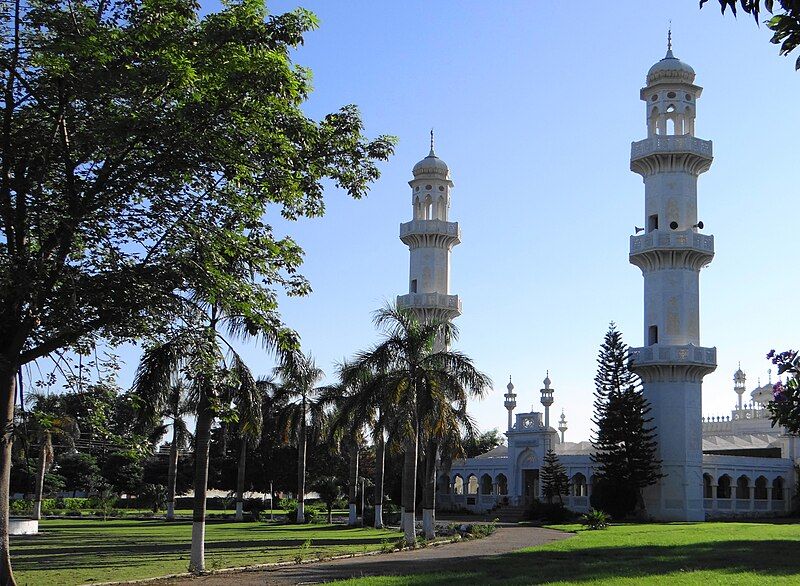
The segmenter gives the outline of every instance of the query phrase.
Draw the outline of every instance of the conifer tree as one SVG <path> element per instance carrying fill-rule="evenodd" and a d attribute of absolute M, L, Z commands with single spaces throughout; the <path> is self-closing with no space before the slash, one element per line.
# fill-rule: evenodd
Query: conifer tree
<path fill-rule="evenodd" d="M 569 486 L 569 480 L 564 465 L 560 463 L 557 455 L 551 448 L 546 454 L 544 458 L 544 464 L 540 471 L 540 477 L 542 485 L 542 492 L 549 505 L 552 503 L 554 498 L 558 498 L 559 503 L 563 503 L 562 496 L 568 494 Z"/>
<path fill-rule="evenodd" d="M 653 484 L 663 476 L 660 471 L 661 462 L 656 457 L 656 439 L 655 428 L 651 426 L 650 407 L 639 386 L 639 378 L 628 368 L 628 348 L 612 321 L 601 346 L 598 358 L 598 370 L 595 380 L 595 414 L 592 420 L 598 429 L 592 443 L 595 451 L 591 459 L 598 465 L 594 505 L 618 515 L 629 513 L 635 508 L 644 514 L 643 488 Z"/>

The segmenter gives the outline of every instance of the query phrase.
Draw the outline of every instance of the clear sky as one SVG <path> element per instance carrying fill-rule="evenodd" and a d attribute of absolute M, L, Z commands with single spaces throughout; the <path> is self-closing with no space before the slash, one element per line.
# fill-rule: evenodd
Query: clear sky
<path fill-rule="evenodd" d="M 628 237 L 644 220 L 644 188 L 640 177 L 629 171 L 630 142 L 646 137 L 645 108 L 638 95 L 650 66 L 665 55 L 667 23 L 672 20 L 674 55 L 694 67 L 704 92 L 698 103 L 696 135 L 714 142 L 715 164 L 699 181 L 699 216 L 716 239 L 716 259 L 701 275 L 701 344 L 718 347 L 718 370 L 704 379 L 703 414 L 722 415 L 733 406 L 732 375 L 740 360 L 751 389 L 771 365 L 763 358 L 770 348 L 796 347 L 800 320 L 793 297 L 799 286 L 796 235 L 800 74 L 793 71 L 794 58 L 779 57 L 768 30 L 745 15 L 721 17 L 715 0 L 699 11 L 697 0 L 588 2 L 476 1 L 284 1 L 269 2 L 272 13 L 303 6 L 317 13 L 322 23 L 295 56 L 296 62 L 313 70 L 316 89 L 305 111 L 315 119 L 349 102 L 360 106 L 368 135 L 393 134 L 399 137 L 398 149 L 366 200 L 354 201 L 331 188 L 325 217 L 288 224 L 272 216 L 276 227 L 293 235 L 307 252 L 303 271 L 315 289 L 310 297 L 283 301 L 284 320 L 301 334 L 304 347 L 328 373 L 336 362 L 377 341 L 370 313 L 408 287 L 408 250 L 398 239 L 399 224 L 412 218 L 408 182 L 412 166 L 428 152 L 428 129 L 436 128 L 436 153 L 449 164 L 454 185 L 450 218 L 460 223 L 463 241 L 452 253 L 451 288 L 463 301 L 458 347 L 493 378 L 495 389 L 470 409 L 483 429 L 505 428 L 506 414 L 502 404 L 508 376 L 512 375 L 521 409 L 537 402 L 547 368 L 555 389 L 554 415 L 565 409 L 569 425 L 567 440 L 589 439 L 596 352 L 611 319 L 616 322 L 630 345 L 643 344 L 642 276 L 628 261 Z M 255 347 L 244 350 L 256 374 L 267 373 L 273 361 Z M 126 351 L 122 383 L 127 385 L 137 357 Z"/>

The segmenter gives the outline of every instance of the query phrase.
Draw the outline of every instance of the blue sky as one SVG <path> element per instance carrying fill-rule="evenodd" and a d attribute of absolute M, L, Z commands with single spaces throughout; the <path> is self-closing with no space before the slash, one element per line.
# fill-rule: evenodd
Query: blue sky
<path fill-rule="evenodd" d="M 327 213 L 323 218 L 287 223 L 271 217 L 279 231 L 291 233 L 307 251 L 303 270 L 315 290 L 309 298 L 283 300 L 284 320 L 301 334 L 304 347 L 328 373 L 336 362 L 377 341 L 370 312 L 407 289 L 408 250 L 398 239 L 398 224 L 411 218 L 408 182 L 413 164 L 427 154 L 429 128 L 436 128 L 436 153 L 449 164 L 455 185 L 450 216 L 461 224 L 463 243 L 453 250 L 451 288 L 463 301 L 458 347 L 495 380 L 495 390 L 470 409 L 483 429 L 506 427 L 502 393 L 512 374 L 520 409 L 538 403 L 538 390 L 548 368 L 555 387 L 555 415 L 564 407 L 569 423 L 568 440 L 589 439 L 595 355 L 610 320 L 615 320 L 630 345 L 642 344 L 642 276 L 627 260 L 629 234 L 643 222 L 644 193 L 641 178 L 629 171 L 630 142 L 646 137 L 644 106 L 638 94 L 650 66 L 665 55 L 667 22 L 672 21 L 675 55 L 693 66 L 704 92 L 698 104 L 696 136 L 714 141 L 715 163 L 699 182 L 699 211 L 707 233 L 715 235 L 717 257 L 701 275 L 701 344 L 718 348 L 719 369 L 704 380 L 703 413 L 724 414 L 735 402 L 731 378 L 740 360 L 751 387 L 767 378 L 767 350 L 797 346 L 798 314 L 792 296 L 800 284 L 796 266 L 797 154 L 799 74 L 793 71 L 794 58 L 780 58 L 767 30 L 746 17 L 722 17 L 714 0 L 701 11 L 696 0 L 588 2 L 476 1 L 329 1 L 270 1 L 271 13 L 303 6 L 317 13 L 322 23 L 295 56 L 296 62 L 313 70 L 315 91 L 305 110 L 314 119 L 351 102 L 360 106 L 368 135 L 393 134 L 399 137 L 398 149 L 366 200 L 354 201 L 332 188 L 327 193 Z M 255 372 L 267 373 L 273 362 L 255 346 L 244 351 Z M 128 382 L 137 357 L 126 351 L 122 383 Z"/>

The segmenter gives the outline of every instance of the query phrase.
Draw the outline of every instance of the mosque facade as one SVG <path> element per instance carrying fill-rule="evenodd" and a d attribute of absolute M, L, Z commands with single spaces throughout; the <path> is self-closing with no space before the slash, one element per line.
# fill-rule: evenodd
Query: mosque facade
<path fill-rule="evenodd" d="M 716 369 L 716 348 L 700 344 L 699 275 L 714 257 L 714 237 L 705 233 L 697 212 L 697 179 L 712 166 L 712 142 L 695 136 L 696 103 L 701 94 L 693 68 L 674 57 L 670 42 L 666 56 L 650 69 L 640 95 L 646 106 L 647 138 L 632 143 L 630 168 L 642 177 L 645 187 L 644 224 L 630 239 L 629 262 L 642 270 L 644 295 L 643 346 L 631 348 L 631 369 L 641 378 L 644 395 L 651 405 L 664 477 L 643 493 L 649 516 L 662 521 L 694 521 L 729 516 L 777 515 L 791 510 L 795 481 L 795 463 L 800 456 L 798 439 L 771 425 L 766 406 L 771 398 L 771 383 L 752 390 L 749 403 L 742 402 L 747 380 L 740 368 L 734 375 L 734 388 L 739 400 L 729 416 L 702 418 L 702 377 Z M 587 511 L 596 474 L 590 441 L 566 442 L 567 421 L 563 410 L 556 430 L 550 423 L 550 410 L 556 398 L 548 372 L 540 392 L 541 411 L 516 412 L 517 393 L 509 380 L 504 405 L 508 413 L 507 444 L 473 458 L 451 462 L 449 469 L 439 471 L 437 482 L 437 508 L 487 512 L 501 508 L 521 508 L 541 496 L 540 472 L 547 450 L 554 449 L 570 478 L 570 494 L 563 500 L 568 508 L 578 512 Z M 461 237 L 459 226 L 448 218 L 452 183 L 447 165 L 434 152 L 432 136 L 430 154 L 413 168 L 412 192 L 413 220 L 400 225 L 400 238 L 410 249 L 409 292 L 397 298 L 398 307 L 414 310 L 422 319 L 435 315 L 451 320 L 461 314 L 461 301 L 449 291 L 450 253 Z"/>

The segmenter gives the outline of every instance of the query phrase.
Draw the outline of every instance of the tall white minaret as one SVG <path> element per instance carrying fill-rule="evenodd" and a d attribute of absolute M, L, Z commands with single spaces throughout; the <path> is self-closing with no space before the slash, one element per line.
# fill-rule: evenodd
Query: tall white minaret
<path fill-rule="evenodd" d="M 514 392 L 514 386 L 511 381 L 511 377 L 509 375 L 509 382 L 507 386 L 507 392 L 504 396 L 504 405 L 508 412 L 508 431 L 511 431 L 513 428 L 513 411 L 516 407 L 516 396 L 517 396 Z"/>
<path fill-rule="evenodd" d="M 746 377 L 745 373 L 741 369 L 740 364 L 739 367 L 735 373 L 733 378 L 734 382 L 734 390 L 738 396 L 737 408 L 741 410 L 743 408 L 742 401 L 742 397 L 746 390 Z"/>
<path fill-rule="evenodd" d="M 561 442 L 563 444 L 565 441 L 565 433 L 568 429 L 565 414 L 562 408 L 561 418 L 560 416 L 558 431 L 559 429 Z"/>
<path fill-rule="evenodd" d="M 642 270 L 644 281 L 644 347 L 631 349 L 631 367 L 642 378 L 644 394 L 651 406 L 664 478 L 643 492 L 648 514 L 659 520 L 695 521 L 704 520 L 702 493 L 702 423 L 701 390 L 703 377 L 716 369 L 716 348 L 699 346 L 699 272 L 714 258 L 714 237 L 698 232 L 704 228 L 697 215 L 697 178 L 710 168 L 712 160 L 712 142 L 694 137 L 696 101 L 703 89 L 694 85 L 695 73 L 691 67 L 673 56 L 670 35 L 666 57 L 649 69 L 646 85 L 639 94 L 645 103 L 648 137 L 631 145 L 631 170 L 641 175 L 645 185 L 645 233 L 630 238 L 630 262 Z"/>
<path fill-rule="evenodd" d="M 550 387 L 551 383 L 549 376 L 549 371 L 546 372 L 546 377 L 543 381 L 544 387 L 540 390 L 541 398 L 541 403 L 544 407 L 544 427 L 549 430 L 550 425 L 549 422 L 549 409 L 552 405 L 554 401 L 553 394 L 554 390 Z"/>
<path fill-rule="evenodd" d="M 409 294 L 397 296 L 397 306 L 401 309 L 413 309 L 421 320 L 428 320 L 435 316 L 440 319 L 453 319 L 461 314 L 461 303 L 457 295 L 449 295 L 450 261 L 451 248 L 460 243 L 460 230 L 457 222 L 448 222 L 448 213 L 450 205 L 450 191 L 453 186 L 446 163 L 436 156 L 434 149 L 434 136 L 431 130 L 430 154 L 413 167 L 413 179 L 409 181 L 412 191 L 413 220 L 400 224 L 400 238 L 410 249 Z"/>

